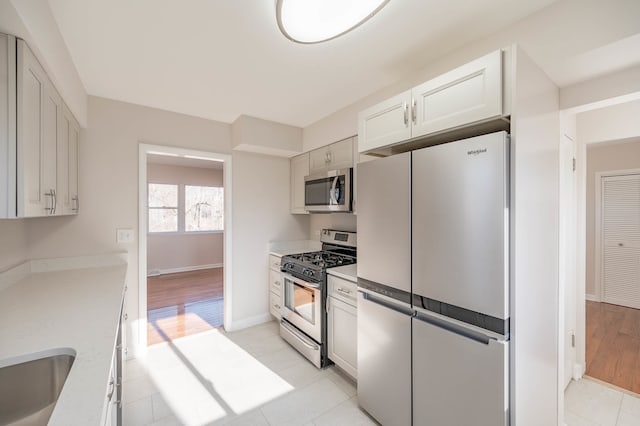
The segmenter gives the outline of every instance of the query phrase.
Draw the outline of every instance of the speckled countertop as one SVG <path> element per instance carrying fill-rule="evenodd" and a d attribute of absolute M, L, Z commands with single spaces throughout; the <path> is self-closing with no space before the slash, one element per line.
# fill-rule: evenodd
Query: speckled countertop
<path fill-rule="evenodd" d="M 100 425 L 103 419 L 109 375 L 116 338 L 127 267 L 126 261 L 120 255 L 109 258 L 94 259 L 85 264 L 78 258 L 70 262 L 59 259 L 52 262 L 34 260 L 22 278 L 0 290 L 0 366 L 12 365 L 33 358 L 32 354 L 36 353 L 70 349 L 76 353 L 76 357 L 49 422 L 49 426 L 60 425 Z"/>

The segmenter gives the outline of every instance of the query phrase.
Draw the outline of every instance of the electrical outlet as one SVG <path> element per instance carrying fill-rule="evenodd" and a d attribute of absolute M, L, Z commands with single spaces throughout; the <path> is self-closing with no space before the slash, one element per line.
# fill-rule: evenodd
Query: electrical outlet
<path fill-rule="evenodd" d="M 134 234 L 133 229 L 126 228 L 124 229 L 117 229 L 117 243 L 130 243 L 134 241 Z"/>

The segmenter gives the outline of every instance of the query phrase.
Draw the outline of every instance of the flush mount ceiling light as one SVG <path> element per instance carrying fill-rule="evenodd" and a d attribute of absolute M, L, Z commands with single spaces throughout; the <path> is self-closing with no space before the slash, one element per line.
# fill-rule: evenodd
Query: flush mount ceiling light
<path fill-rule="evenodd" d="M 391 0 L 276 0 L 276 8 L 278 25 L 281 31 L 285 36 L 293 41 L 306 44 L 317 43 L 333 39 L 350 31 L 363 23 L 373 16 Z"/>

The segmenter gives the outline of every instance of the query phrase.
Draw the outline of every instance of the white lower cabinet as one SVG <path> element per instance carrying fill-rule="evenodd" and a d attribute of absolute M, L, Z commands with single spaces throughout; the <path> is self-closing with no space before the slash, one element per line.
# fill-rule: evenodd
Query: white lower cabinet
<path fill-rule="evenodd" d="M 328 280 L 327 314 L 328 320 L 328 357 L 339 367 L 355 379 L 357 375 L 357 316 L 356 297 L 357 287 L 356 283 L 329 275 Z"/>
<path fill-rule="evenodd" d="M 280 256 L 270 255 L 269 264 L 270 262 L 269 277 L 269 311 L 277 320 L 281 320 L 283 302 L 282 301 L 283 296 L 282 287 L 283 279 L 279 268 L 280 266 Z"/>

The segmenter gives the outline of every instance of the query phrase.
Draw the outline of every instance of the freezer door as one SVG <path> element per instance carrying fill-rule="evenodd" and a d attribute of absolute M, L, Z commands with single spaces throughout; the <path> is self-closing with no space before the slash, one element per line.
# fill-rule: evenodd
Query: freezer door
<path fill-rule="evenodd" d="M 413 425 L 459 426 L 463 425 L 486 426 L 508 425 L 508 342 L 485 339 L 476 339 L 472 334 L 459 333 L 413 318 Z"/>
<path fill-rule="evenodd" d="M 507 133 L 500 132 L 414 151 L 412 168 L 413 222 L 413 292 L 421 296 L 501 319 L 509 318 L 508 299 L 509 180 L 508 175 L 509 154 Z"/>
<path fill-rule="evenodd" d="M 359 291 L 358 295 L 357 342 L 357 363 L 358 367 L 357 388 L 359 405 L 384 426 L 402 426 L 411 425 L 411 318 L 408 305 L 395 304 L 382 296 L 377 296 Z"/>
<path fill-rule="evenodd" d="M 411 237 L 410 233 L 411 225 L 410 197 L 411 193 L 411 153 L 405 153 L 359 164 L 357 169 L 358 177 L 357 197 L 358 201 L 358 254 L 357 273 L 359 277 L 407 292 L 411 292 Z"/>

